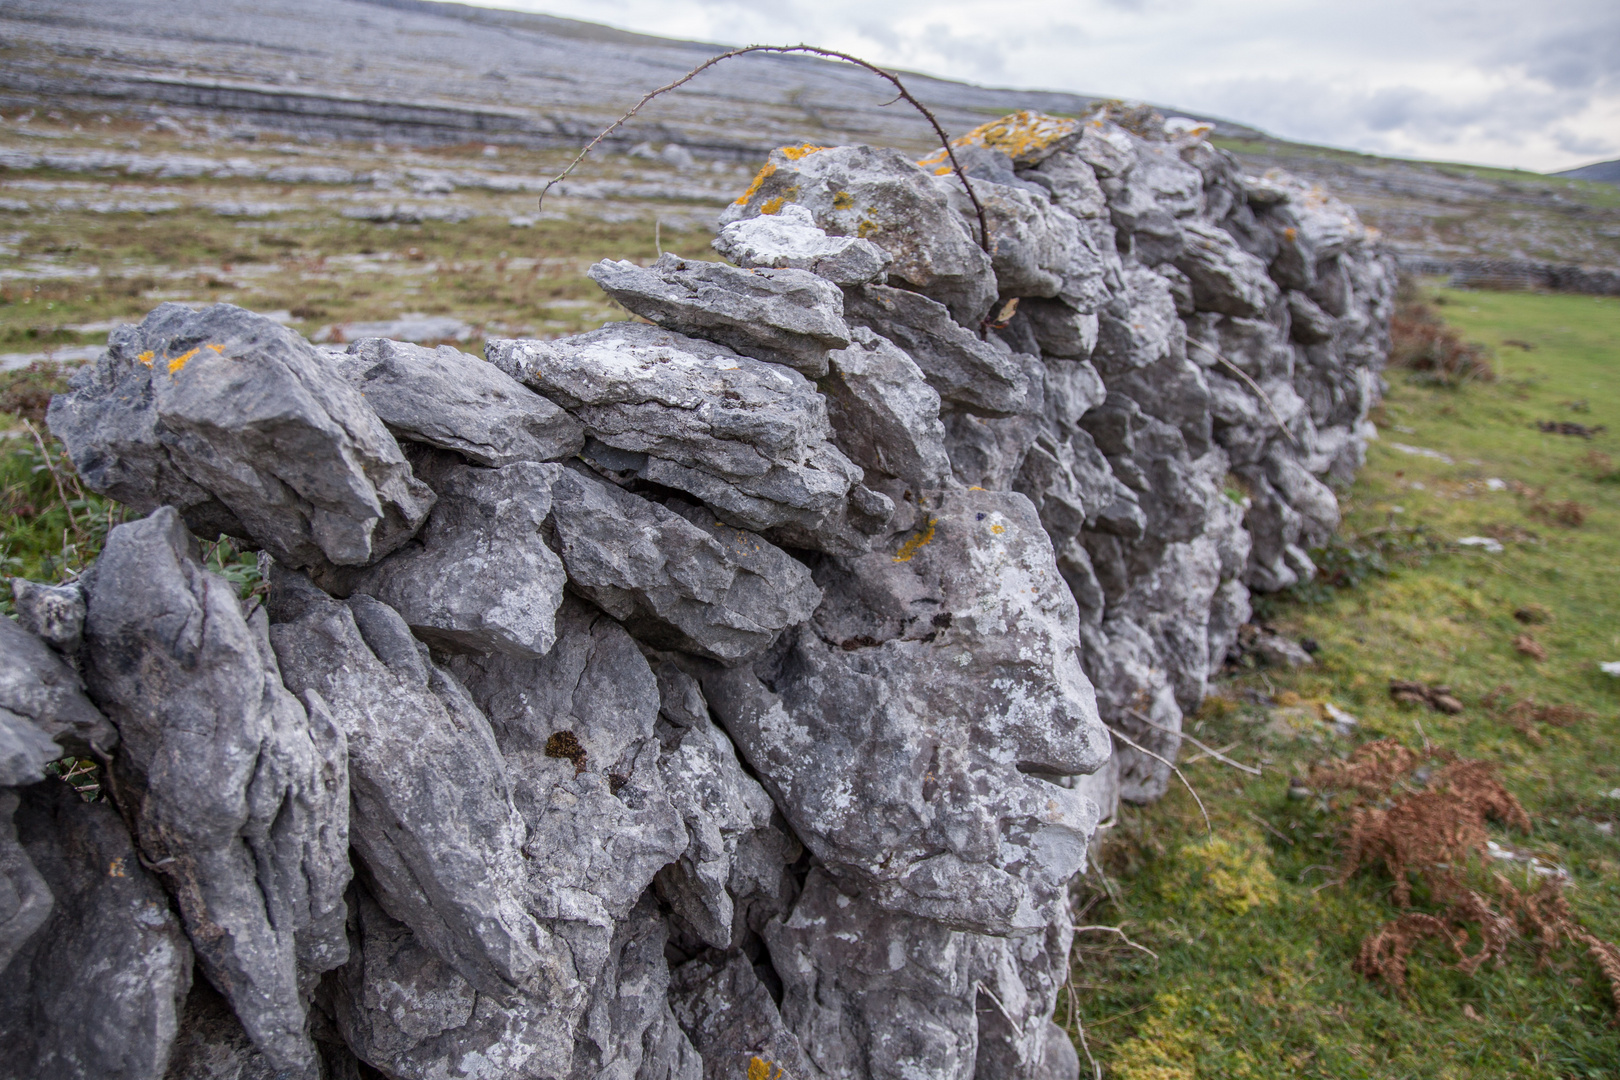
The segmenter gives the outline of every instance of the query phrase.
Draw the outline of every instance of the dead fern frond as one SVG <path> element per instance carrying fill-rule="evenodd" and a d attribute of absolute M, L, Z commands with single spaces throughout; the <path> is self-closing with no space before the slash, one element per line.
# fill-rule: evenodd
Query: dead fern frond
<path fill-rule="evenodd" d="M 1422 760 L 1420 756 L 1393 738 L 1386 738 L 1364 744 L 1356 749 L 1347 760 L 1314 767 L 1312 771 L 1313 786 L 1322 789 L 1354 790 L 1366 798 L 1375 798 L 1386 791 L 1398 780 L 1410 774 Z"/>

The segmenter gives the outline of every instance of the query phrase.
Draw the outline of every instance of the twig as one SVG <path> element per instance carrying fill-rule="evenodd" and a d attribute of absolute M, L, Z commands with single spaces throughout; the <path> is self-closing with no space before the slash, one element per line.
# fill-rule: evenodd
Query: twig
<path fill-rule="evenodd" d="M 1135 942 L 1127 936 L 1120 927 L 1101 925 L 1087 925 L 1074 927 L 1074 933 L 1093 931 L 1100 931 L 1113 933 L 1119 935 L 1127 945 L 1144 952 L 1151 956 L 1156 960 L 1160 960 L 1159 956 L 1150 949 Z"/>
<path fill-rule="evenodd" d="M 1084 1026 L 1079 1015 L 1072 970 L 1065 986 L 1069 1004 L 1069 1014 L 1068 1018 L 1079 1038 L 1081 1048 L 1092 1067 L 1094 1080 L 1102 1080 L 1102 1069 L 1091 1053 L 1085 1037 Z"/>
<path fill-rule="evenodd" d="M 1245 815 L 1270 833 L 1291 846 L 1295 844 L 1294 840 L 1251 811 L 1245 810 Z"/>
<path fill-rule="evenodd" d="M 1153 1003 L 1151 1001 L 1130 1010 L 1116 1014 L 1098 1022 L 1092 1026 L 1099 1027 L 1114 1021 L 1140 1012 L 1150 1007 Z"/>
<path fill-rule="evenodd" d="M 1251 388 L 1267 407 L 1279 428 L 1288 440 L 1297 447 L 1298 443 L 1284 422 L 1273 402 L 1255 380 L 1230 360 L 1220 353 L 1197 339 L 1188 337 L 1187 342 L 1202 349 L 1239 376 Z"/>
<path fill-rule="evenodd" d="M 1424 750 L 1426 754 L 1432 753 L 1432 747 L 1430 741 L 1420 723 L 1417 717 L 1413 716 L 1412 721 L 1421 739 Z"/>
<path fill-rule="evenodd" d="M 1212 756 L 1206 753 L 1200 752 L 1182 761 L 1182 764 L 1187 765 L 1193 764 Z M 1224 753 L 1241 745 L 1241 741 L 1235 741 L 1221 748 L 1219 752 Z"/>
<path fill-rule="evenodd" d="M 1170 761 L 1138 744 L 1110 725 L 1108 728 L 1113 735 L 1130 747 L 1166 765 L 1177 777 L 1193 797 L 1205 820 L 1209 836 L 1213 839 L 1213 828 L 1212 823 L 1199 795 L 1180 770 Z"/>
<path fill-rule="evenodd" d="M 555 185 L 567 177 L 592 149 L 639 112 L 641 108 L 657 96 L 674 90 L 721 61 L 749 53 L 762 52 L 785 54 L 792 53 L 806 53 L 844 61 L 865 69 L 890 82 L 897 89 L 897 100 L 903 99 L 917 109 L 928 121 L 938 136 L 954 171 L 962 183 L 975 210 L 980 227 L 980 245 L 987 254 L 992 253 L 992 243 L 985 211 L 967 176 L 959 164 L 948 137 L 933 113 L 907 90 L 896 75 L 852 55 L 802 44 L 789 46 L 752 45 L 731 50 L 712 57 L 673 82 L 648 92 L 628 111 L 586 145 L 562 172 L 548 182 L 539 195 L 538 204 L 543 207 L 544 196 Z"/>
<path fill-rule="evenodd" d="M 81 531 L 67 496 L 62 479 L 40 434 L 29 419 L 24 418 L 22 422 L 32 437 L 40 452 L 45 465 L 51 476 L 76 541 L 81 535 Z"/>
<path fill-rule="evenodd" d="M 1258 776 L 1264 775 L 1260 768 L 1245 765 L 1227 757 L 1220 751 L 1214 750 L 1184 731 L 1173 731 L 1153 722 L 1133 708 L 1126 711 L 1134 718 L 1150 727 L 1167 734 L 1171 734 L 1187 741 L 1214 759 L 1251 775 Z"/>

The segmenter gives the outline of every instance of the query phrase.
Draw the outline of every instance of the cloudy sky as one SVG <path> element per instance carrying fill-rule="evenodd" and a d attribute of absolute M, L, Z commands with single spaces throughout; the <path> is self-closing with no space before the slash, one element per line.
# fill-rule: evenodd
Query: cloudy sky
<path fill-rule="evenodd" d="M 1552 171 L 1620 155 L 1620 0 L 1071 0 L 474 0 L 485 5 L 549 12 L 654 34 L 732 44 L 808 42 L 858 55 L 875 62 L 988 85 L 1057 89 L 1142 99 L 1253 124 L 1283 137 L 1380 153 Z"/>

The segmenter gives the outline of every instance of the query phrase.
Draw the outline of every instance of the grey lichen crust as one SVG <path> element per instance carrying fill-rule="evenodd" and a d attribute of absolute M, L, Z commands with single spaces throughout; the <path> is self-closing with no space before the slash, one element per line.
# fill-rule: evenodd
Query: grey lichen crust
<path fill-rule="evenodd" d="M 1338 522 L 1332 486 L 1360 465 L 1387 344 L 1390 267 L 1347 207 L 1284 176 L 1246 177 L 1210 143 L 1102 112 L 1084 121 L 1015 114 L 956 142 L 990 235 L 948 164 L 869 147 L 781 148 L 723 218 L 715 261 L 600 262 L 591 276 L 642 318 L 559 340 L 491 340 L 485 357 L 376 339 L 320 351 L 268 319 L 231 307 L 158 307 L 53 402 L 48 419 L 87 484 L 147 515 L 112 528 L 99 563 L 71 585 L 13 584 L 18 619 L 0 628 L 0 1075 L 143 1078 L 384 1076 L 405 1080 L 807 1080 L 1078 1080 L 1079 1058 L 1051 1017 L 1069 974 L 1069 888 L 1120 803 L 1163 793 L 1185 710 L 1196 706 L 1249 618 L 1251 589 L 1279 590 L 1315 573 L 1308 554 Z M 269 594 L 249 597 L 203 567 L 195 542 L 224 534 L 257 551 Z M 107 800 L 88 804 L 48 773 L 63 754 L 100 761 Z"/>

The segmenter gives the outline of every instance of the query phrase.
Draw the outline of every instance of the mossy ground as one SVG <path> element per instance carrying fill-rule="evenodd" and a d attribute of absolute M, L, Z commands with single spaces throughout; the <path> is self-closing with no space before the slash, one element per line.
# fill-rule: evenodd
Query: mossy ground
<path fill-rule="evenodd" d="M 1290 780 L 1370 739 L 1386 736 L 1492 762 L 1535 821 L 1532 834 L 1496 830 L 1499 844 L 1568 870 L 1570 903 L 1587 928 L 1610 942 L 1620 938 L 1620 682 L 1597 665 L 1620 658 L 1620 479 L 1611 458 L 1620 457 L 1620 301 L 1577 296 L 1459 292 L 1427 288 L 1450 323 L 1491 350 L 1499 379 L 1447 389 L 1395 370 L 1365 469 L 1343 499 L 1344 521 L 1332 557 L 1358 585 L 1308 588 L 1263 604 L 1262 615 L 1284 633 L 1318 642 L 1317 667 L 1296 672 L 1243 669 L 1222 680 L 1188 730 L 1235 759 L 1265 765 L 1258 779 L 1204 758 L 1183 767 L 1215 821 L 1213 844 L 1190 796 L 1176 785 L 1157 806 L 1123 809 L 1105 851 L 1108 896 L 1099 877 L 1084 923 L 1119 925 L 1157 960 L 1101 931 L 1080 934 L 1075 951 L 1073 1000 L 1103 1074 L 1129 1080 L 1298 1076 L 1344 1078 L 1620 1077 L 1620 1030 L 1607 984 L 1591 960 L 1570 948 L 1539 958 L 1524 942 L 1511 948 L 1505 965 L 1462 976 L 1433 941 L 1416 949 L 1406 999 L 1350 970 L 1362 937 L 1394 915 L 1388 875 L 1366 872 L 1338 885 L 1341 813 L 1319 796 L 1289 798 Z M 1450 684 L 1466 709 L 1454 717 L 1389 699 L 1391 677 Z M 1592 717 L 1565 727 L 1513 724 L 1506 707 L 1524 698 L 1585 708 Z M 1355 735 L 1337 737 L 1312 706 L 1326 700 L 1360 717 Z M 1591 440 L 1538 431 L 1536 420 L 1566 420 L 1609 429 Z M 1500 555 L 1452 543 L 1467 535 L 1500 538 Z M 1524 885 L 1525 864 L 1501 860 L 1488 868 Z M 1556 509 L 1574 501 L 1585 515 L 1579 527 L 1558 523 Z M 1538 662 L 1512 645 L 1526 632 L 1547 650 Z M 1546 609 L 1545 621 L 1526 625 L 1513 614 L 1536 603 Z M 1402 452 L 1394 443 L 1443 453 L 1453 462 Z"/>

